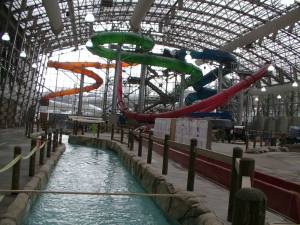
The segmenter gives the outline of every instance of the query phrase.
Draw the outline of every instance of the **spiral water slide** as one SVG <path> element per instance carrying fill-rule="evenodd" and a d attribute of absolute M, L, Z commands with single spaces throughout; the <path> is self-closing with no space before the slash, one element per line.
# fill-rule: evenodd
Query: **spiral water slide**
<path fill-rule="evenodd" d="M 154 46 L 154 41 L 149 37 L 135 33 L 127 32 L 96 32 L 91 38 L 93 45 L 92 47 L 87 47 L 92 53 L 105 58 L 113 60 L 118 58 L 122 61 L 129 63 L 136 63 L 155 66 L 164 67 L 175 71 L 181 73 L 189 74 L 190 76 L 186 81 L 186 86 L 191 86 L 203 78 L 202 72 L 200 69 L 193 65 L 177 59 L 154 55 L 148 53 Z M 120 110 L 130 119 L 134 119 L 138 121 L 149 122 L 153 122 L 157 118 L 172 118 L 181 117 L 192 113 L 193 112 L 209 112 L 225 104 L 236 94 L 244 89 L 248 88 L 255 82 L 261 78 L 267 73 L 267 69 L 269 65 L 266 65 L 253 75 L 248 77 L 244 80 L 220 93 L 206 99 L 202 101 L 189 106 L 186 106 L 174 111 L 161 113 L 150 113 L 150 114 L 131 112 L 128 110 L 123 100 L 122 93 L 122 82 L 119 82 L 118 91 L 118 105 Z M 116 42 L 120 45 L 127 44 L 136 45 L 136 52 L 128 51 L 116 51 L 102 46 L 105 44 L 111 44 Z M 121 70 L 120 70 L 119 79 L 121 79 Z"/>
<path fill-rule="evenodd" d="M 103 64 L 95 62 L 63 62 L 49 61 L 47 66 L 52 68 L 61 69 L 69 71 L 80 74 L 82 74 L 95 80 L 95 83 L 91 85 L 85 86 L 83 89 L 84 92 L 89 92 L 98 88 L 102 85 L 103 81 L 101 77 L 94 72 L 85 68 L 90 67 L 91 67 L 99 69 L 114 68 L 116 66 L 113 64 Z M 56 97 L 60 97 L 64 96 L 77 94 L 80 93 L 80 88 L 71 88 L 73 89 L 62 90 L 64 91 L 53 92 L 46 95 L 42 97 L 43 102 L 44 100 L 48 101 L 48 100 Z M 130 64 L 124 63 L 122 63 L 122 67 L 128 67 L 129 65 Z"/>

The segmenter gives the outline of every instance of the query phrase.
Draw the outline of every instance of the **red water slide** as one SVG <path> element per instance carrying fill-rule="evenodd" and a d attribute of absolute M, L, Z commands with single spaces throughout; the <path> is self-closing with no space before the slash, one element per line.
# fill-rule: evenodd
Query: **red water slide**
<path fill-rule="evenodd" d="M 95 62 L 63 62 L 49 61 L 48 63 L 48 67 L 67 70 L 75 73 L 82 74 L 95 80 L 95 83 L 91 85 L 85 86 L 83 89 L 84 92 L 88 92 L 96 89 L 102 85 L 103 81 L 101 77 L 93 71 L 86 69 L 88 67 L 93 67 L 99 69 L 114 68 L 116 64 L 103 64 Z M 42 100 L 46 100 L 47 101 L 50 99 L 57 97 L 62 97 L 62 96 L 78 94 L 80 92 L 80 88 L 71 88 L 73 89 L 69 89 L 61 91 L 50 93 L 42 97 Z M 124 63 L 122 63 L 121 67 L 126 67 L 130 66 L 130 64 Z"/>
<path fill-rule="evenodd" d="M 176 110 L 168 112 L 160 113 L 148 113 L 150 114 L 130 112 L 124 103 L 122 95 L 121 71 L 119 76 L 118 95 L 118 105 L 120 110 L 130 119 L 134 119 L 138 121 L 149 122 L 154 122 L 155 118 L 175 118 L 184 116 L 192 113 L 193 112 L 209 112 L 225 104 L 235 95 L 239 92 L 250 87 L 254 83 L 265 75 L 266 75 L 268 70 L 269 64 L 267 64 L 256 72 L 256 73 L 251 76 L 249 76 L 240 82 L 233 86 L 219 93 L 200 102 L 194 104 L 190 106 L 186 106 Z"/>

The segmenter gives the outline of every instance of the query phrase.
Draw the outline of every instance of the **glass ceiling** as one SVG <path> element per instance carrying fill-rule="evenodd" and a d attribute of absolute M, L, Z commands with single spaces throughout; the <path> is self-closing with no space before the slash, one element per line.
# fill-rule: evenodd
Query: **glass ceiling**
<path fill-rule="evenodd" d="M 284 4 L 279 0 L 201 0 L 197 1 L 191 0 L 156 0 L 142 23 L 142 32 L 153 36 L 157 44 L 178 48 L 183 48 L 199 50 L 206 48 L 218 49 L 227 43 L 238 38 L 242 35 L 249 32 L 266 23 L 298 7 L 300 3 L 293 3 L 289 0 Z M 43 44 L 46 52 L 50 52 L 80 45 L 85 43 L 93 32 L 105 30 L 124 31 L 130 30 L 129 22 L 138 0 L 59 0 L 64 26 L 63 32 L 58 36 L 53 35 L 50 27 L 48 18 L 42 5 L 42 0 L 16 0 L 12 1 L 4 0 L 6 7 L 11 8 L 11 12 L 16 20 L 21 19 L 20 25 L 27 33 L 27 45 L 33 45 L 37 42 Z M 296 77 L 300 77 L 300 23 L 298 22 L 269 36 L 248 45 L 234 52 L 239 60 L 242 70 L 253 71 L 265 63 L 270 61 L 275 65 L 276 71 L 271 77 L 264 78 L 263 83 L 257 85 L 268 85 L 292 82 Z M 88 12 L 94 13 L 96 21 L 92 26 L 83 20 Z M 74 13 L 74 19 L 71 15 L 69 5 L 73 3 Z M 104 2 L 113 2 L 110 6 L 104 5 Z"/>

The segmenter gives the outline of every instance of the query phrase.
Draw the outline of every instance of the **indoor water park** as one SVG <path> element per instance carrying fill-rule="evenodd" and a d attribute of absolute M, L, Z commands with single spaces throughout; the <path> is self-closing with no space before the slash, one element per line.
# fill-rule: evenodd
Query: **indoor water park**
<path fill-rule="evenodd" d="M 0 216 L 0 225 L 96 225 L 285 225 L 300 224 L 300 61 L 300 0 L 60 0 L 2 0 L 0 4 Z"/>

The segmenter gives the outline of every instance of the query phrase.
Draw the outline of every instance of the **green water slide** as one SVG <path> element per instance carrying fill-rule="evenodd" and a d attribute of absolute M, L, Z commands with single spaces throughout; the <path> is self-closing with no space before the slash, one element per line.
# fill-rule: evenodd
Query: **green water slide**
<path fill-rule="evenodd" d="M 91 36 L 91 40 L 93 44 L 93 47 L 87 47 L 92 53 L 111 60 L 115 60 L 119 55 L 121 61 L 129 63 L 133 63 L 156 66 L 167 68 L 176 72 L 184 74 L 190 74 L 191 76 L 187 78 L 185 84 L 185 88 L 193 84 L 202 79 L 203 75 L 202 71 L 198 68 L 192 64 L 173 58 L 166 57 L 155 55 L 149 53 L 154 46 L 154 40 L 150 37 L 135 33 L 127 32 L 97 32 Z M 116 44 L 120 45 L 129 44 L 136 46 L 135 51 L 124 51 L 122 50 L 119 52 L 116 50 L 104 47 L 105 44 Z"/>

